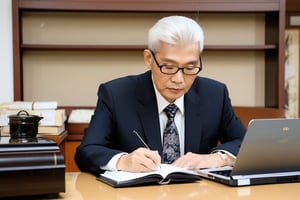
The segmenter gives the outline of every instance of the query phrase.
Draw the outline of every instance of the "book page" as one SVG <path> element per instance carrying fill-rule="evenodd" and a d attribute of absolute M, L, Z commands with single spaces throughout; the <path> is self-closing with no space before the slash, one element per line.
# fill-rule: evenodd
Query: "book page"
<path fill-rule="evenodd" d="M 179 172 L 184 173 L 197 175 L 197 173 L 191 170 L 186 169 L 167 164 L 161 164 L 160 167 L 162 167 L 155 172 L 159 174 L 164 178 L 168 175 L 175 172 Z"/>
<path fill-rule="evenodd" d="M 150 175 L 156 174 L 160 175 L 164 178 L 169 174 L 175 172 L 180 172 L 184 173 L 197 175 L 197 173 L 193 171 L 177 167 L 167 164 L 161 164 L 159 169 L 155 171 L 149 172 L 144 172 L 138 173 L 122 171 L 107 171 L 103 174 L 100 174 L 103 176 L 114 180 L 118 182 L 126 181 L 135 179 L 143 177 Z"/>

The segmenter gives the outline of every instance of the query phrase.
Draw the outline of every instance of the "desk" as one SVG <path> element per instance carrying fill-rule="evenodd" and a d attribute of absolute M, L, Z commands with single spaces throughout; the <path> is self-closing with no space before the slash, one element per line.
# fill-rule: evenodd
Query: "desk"
<path fill-rule="evenodd" d="M 211 180 L 204 180 L 194 183 L 182 184 L 136 187 L 115 189 L 101 182 L 96 180 L 94 176 L 86 173 L 74 172 L 72 173 L 66 173 L 66 193 L 61 193 L 60 198 L 58 199 L 75 200 L 92 200 L 96 199 L 119 200 L 156 200 L 161 199 L 184 200 L 193 199 L 228 200 L 243 199 L 247 200 L 252 199 L 258 200 L 265 199 L 279 200 L 288 199 L 288 200 L 299 199 L 300 195 L 300 183 L 277 184 L 253 186 L 249 187 L 231 187 L 210 181 Z"/>

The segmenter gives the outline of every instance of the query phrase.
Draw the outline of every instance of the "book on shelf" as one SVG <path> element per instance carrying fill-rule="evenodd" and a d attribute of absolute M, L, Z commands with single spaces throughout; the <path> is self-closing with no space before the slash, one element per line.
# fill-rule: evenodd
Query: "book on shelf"
<path fill-rule="evenodd" d="M 42 126 L 62 126 L 65 122 L 67 118 L 65 109 L 57 109 L 55 110 L 25 110 L 31 115 L 37 115 L 43 117 L 43 119 L 39 121 L 39 124 Z M 18 110 L 9 110 L 3 109 L 5 110 L 0 110 L 0 126 L 4 126 L 8 125 L 9 121 L 9 116 L 12 115 L 16 115 L 18 112 Z"/>
<path fill-rule="evenodd" d="M 7 110 L 5 109 L 12 110 L 32 110 L 32 102 L 30 101 L 17 101 L 13 102 L 9 102 L 0 104 L 0 110 Z"/>
<path fill-rule="evenodd" d="M 58 135 L 62 133 L 64 130 L 65 132 L 65 126 L 64 124 L 60 126 L 39 126 L 38 129 L 38 135 L 44 135 L 42 134 L 51 135 Z M 8 126 L 2 126 L 1 129 L 1 136 L 9 136 L 10 131 L 10 127 Z"/>
<path fill-rule="evenodd" d="M 195 171 L 177 167 L 167 164 L 162 164 L 158 170 L 150 172 L 146 172 L 138 173 L 122 171 L 106 171 L 98 176 L 97 180 L 101 181 L 115 188 L 122 187 L 140 186 L 145 185 L 163 184 L 176 183 L 181 183 L 194 182 L 202 179 L 200 177 Z"/>
<path fill-rule="evenodd" d="M 57 109 L 58 107 L 58 102 L 54 101 L 16 101 L 12 102 L 8 102 L 0 104 L 0 109 L 17 110 L 46 110 Z"/>
<path fill-rule="evenodd" d="M 84 131 L 89 125 L 91 119 L 94 113 L 94 109 L 73 109 L 68 118 L 67 123 L 66 129 L 68 130 L 68 134 L 71 135 L 83 135 Z"/>
<path fill-rule="evenodd" d="M 89 123 L 94 113 L 94 109 L 73 109 L 70 114 L 68 119 L 68 123 L 70 124 L 72 123 L 76 123 L 74 124 L 80 123 L 84 124 L 85 123 Z"/>
<path fill-rule="evenodd" d="M 33 105 L 33 110 L 52 110 L 50 109 L 54 110 L 58 108 L 58 102 L 54 101 L 34 101 L 32 107 Z"/>
<path fill-rule="evenodd" d="M 64 130 L 65 132 L 65 126 L 64 124 L 60 126 L 39 126 L 38 129 L 38 134 L 42 135 L 43 134 L 54 135 L 58 135 L 62 133 Z"/>

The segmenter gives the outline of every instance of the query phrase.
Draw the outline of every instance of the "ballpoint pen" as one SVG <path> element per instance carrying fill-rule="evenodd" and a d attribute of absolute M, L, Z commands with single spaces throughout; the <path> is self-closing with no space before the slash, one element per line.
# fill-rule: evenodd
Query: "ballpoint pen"
<path fill-rule="evenodd" d="M 149 147 L 145 142 L 137 132 L 138 131 L 133 130 L 134 135 L 137 137 L 144 146 L 145 147 L 149 150 L 151 149 Z"/>
<path fill-rule="evenodd" d="M 149 150 L 150 150 L 149 146 L 148 146 L 138 133 L 137 131 L 133 130 L 133 134 L 137 137 L 144 146 L 146 148 Z M 159 165 L 159 169 L 161 169 L 161 165 Z"/>

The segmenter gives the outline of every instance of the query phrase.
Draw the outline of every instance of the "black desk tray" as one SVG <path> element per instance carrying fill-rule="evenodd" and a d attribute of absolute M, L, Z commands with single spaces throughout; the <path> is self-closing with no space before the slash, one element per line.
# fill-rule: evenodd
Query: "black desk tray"
<path fill-rule="evenodd" d="M 25 139 L 27 138 L 19 139 L 12 139 L 9 137 L 0 137 L 0 198 L 9 197 L 35 195 L 52 195 L 59 194 L 59 192 L 65 192 L 65 168 L 64 159 L 57 144 L 54 141 L 44 138 Z"/>

